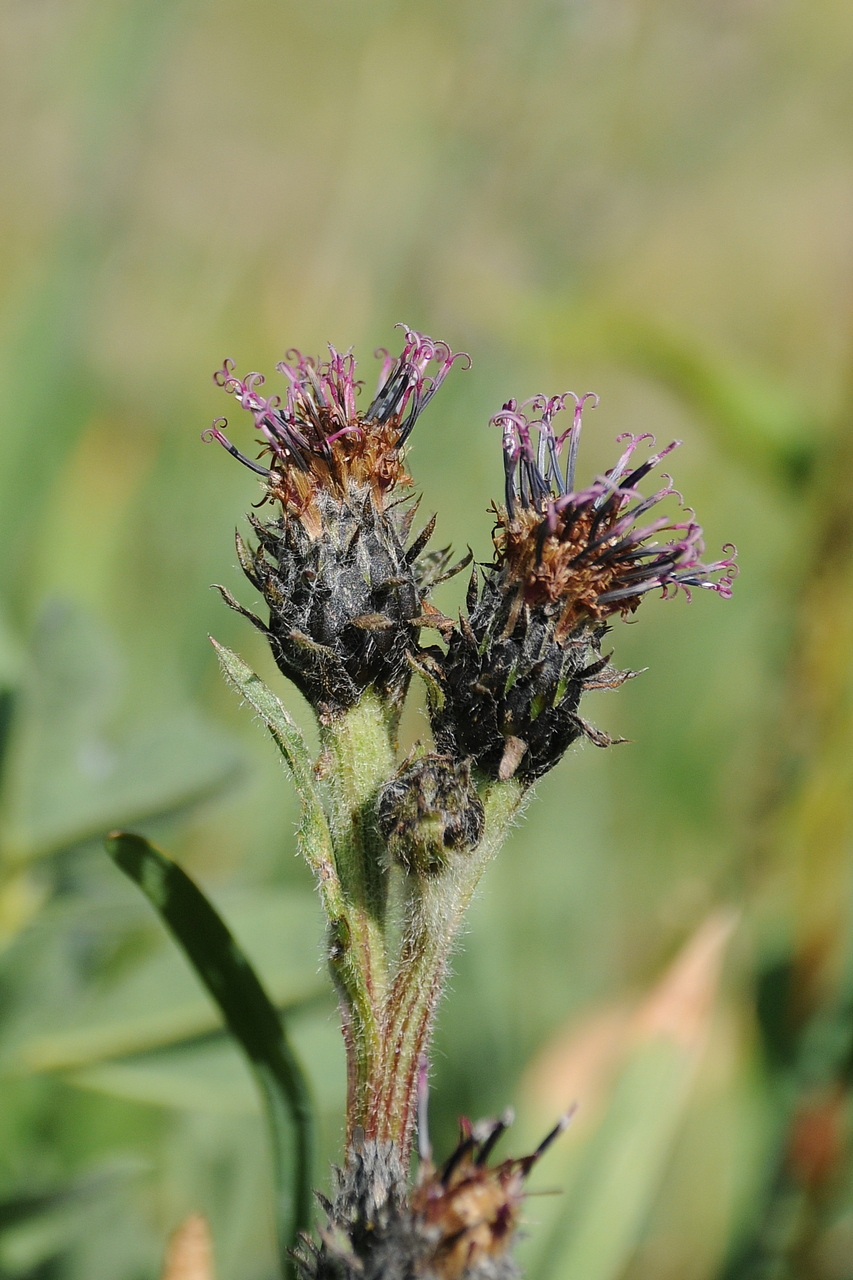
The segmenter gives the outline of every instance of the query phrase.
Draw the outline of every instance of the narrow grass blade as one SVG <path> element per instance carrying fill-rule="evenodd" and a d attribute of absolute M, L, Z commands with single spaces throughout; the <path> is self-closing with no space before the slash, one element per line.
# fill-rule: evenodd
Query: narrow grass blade
<path fill-rule="evenodd" d="M 310 1228 L 312 1199 L 311 1162 L 313 1143 L 313 1113 L 306 1080 L 285 1035 L 281 1020 L 255 973 L 222 919 L 191 879 L 180 868 L 141 836 L 115 831 L 106 840 L 107 851 L 118 866 L 142 889 L 190 960 L 200 978 L 220 1008 L 228 1028 L 246 1054 L 262 1095 L 270 1126 L 276 1178 L 276 1218 L 283 1276 L 294 1274 L 289 1254 L 299 1232 Z"/>
<path fill-rule="evenodd" d="M 630 1025 L 630 1049 L 602 1123 L 592 1141 L 573 1188 L 572 1203 L 562 1210 L 542 1251 L 528 1273 L 537 1280 L 618 1280 L 628 1269 L 659 1190 L 709 1035 L 725 950 L 735 924 L 735 914 L 720 909 L 705 920 L 640 1007 Z"/>

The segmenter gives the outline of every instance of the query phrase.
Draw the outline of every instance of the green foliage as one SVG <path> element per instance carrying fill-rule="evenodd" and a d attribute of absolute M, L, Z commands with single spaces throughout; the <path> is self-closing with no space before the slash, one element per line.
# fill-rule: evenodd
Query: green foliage
<path fill-rule="evenodd" d="M 121 696 L 119 659 L 112 645 L 90 617 L 66 604 L 54 603 L 40 618 L 30 666 L 19 687 L 5 783 L 3 846 L 8 861 L 23 862 L 95 837 L 119 821 L 137 821 L 181 810 L 223 787 L 232 777 L 240 760 L 232 742 L 187 704 L 127 730 L 118 716 Z"/>
<path fill-rule="evenodd" d="M 194 976 L 173 947 L 136 946 L 136 957 L 128 942 L 129 957 L 108 980 L 93 984 L 84 997 L 69 1007 L 63 993 L 57 991 L 53 1002 L 49 986 L 16 1020 L 7 1025 L 5 1061 L 13 1071 L 52 1071 L 78 1068 L 146 1050 L 169 1046 L 191 1037 L 210 1035 L 220 1023 L 220 1016 L 200 990 Z M 305 892 L 268 891 L 227 895 L 224 906 L 230 926 L 260 966 L 273 1001 L 281 1008 L 299 1007 L 324 992 L 323 977 L 318 971 L 318 934 L 322 922 L 313 899 Z M 19 945 L 18 964 L 37 963 L 45 970 L 65 964 L 78 938 L 114 927 L 103 905 L 79 902 L 48 908 Z"/>
<path fill-rule="evenodd" d="M 300 852 L 306 859 L 317 877 L 321 893 L 327 898 L 327 912 L 332 918 L 341 910 L 335 887 L 336 881 L 331 860 L 331 837 L 315 779 L 313 761 L 301 732 L 280 701 L 238 656 L 214 640 L 213 644 L 226 679 L 245 699 L 264 722 L 285 761 L 302 809 L 302 820 L 297 835 Z"/>
<path fill-rule="evenodd" d="M 0 858 L 0 1276 L 135 1280 L 156 1275 L 168 1231 L 196 1208 L 211 1216 L 221 1280 L 267 1278 L 275 1252 L 268 1169 L 249 1076 L 173 945 L 90 839 L 128 825 L 162 841 L 207 888 L 281 1010 L 319 1102 L 319 1171 L 340 1152 L 345 1071 L 319 947 L 320 914 L 294 850 L 297 812 L 271 748 L 220 683 L 204 634 L 212 630 L 260 672 L 315 750 L 304 706 L 282 686 L 254 638 L 207 588 L 216 579 L 239 591 L 231 531 L 258 495 L 251 477 L 196 439 L 222 405 L 207 376 L 225 355 L 269 369 L 289 345 L 373 348 L 402 317 L 471 350 L 475 367 L 427 411 L 414 439 L 410 466 L 443 540 L 490 555 L 489 504 L 503 484 L 498 444 L 486 421 L 509 396 L 593 387 L 603 396 L 584 443 L 583 475 L 605 464 L 621 429 L 685 439 L 673 469 L 713 548 L 736 541 L 744 570 L 732 602 L 647 603 L 639 626 L 613 628 L 615 662 L 645 671 L 616 697 L 595 696 L 589 719 L 632 743 L 609 752 L 578 751 L 545 782 L 475 900 L 440 1021 L 432 1096 L 436 1152 L 450 1148 L 457 1116 L 518 1108 L 517 1151 L 577 1098 L 577 1125 L 543 1161 L 539 1188 L 564 1194 L 529 1200 L 529 1260 L 555 1277 L 579 1265 L 628 1280 L 744 1280 L 773 1219 L 773 1185 L 808 1054 L 838 1083 L 833 1019 L 849 948 L 848 722 L 850 579 L 836 559 L 812 595 L 804 589 L 845 537 L 849 356 L 850 8 L 836 0 L 706 8 L 685 2 L 381 5 L 85 4 L 11 5 L 1 30 L 8 183 L 0 218 L 4 299 L 0 447 L 0 747 L 5 741 Z M 648 989 L 711 907 L 735 899 L 746 911 L 702 1061 L 681 1093 L 670 1057 L 635 1068 L 604 1044 L 617 1011 Z M 813 1238 L 791 1266 L 843 1280 L 853 1257 L 848 1153 L 817 1197 L 796 1202 Z M 802 1027 L 757 978 L 778 963 L 794 972 L 795 1009 L 816 1005 Z M 425 730 L 414 708 L 402 727 L 402 751 Z M 756 1026 L 771 1004 L 773 1051 L 765 1054 Z M 463 584 L 448 583 L 437 604 L 452 616 Z M 828 645 L 801 656 L 810 618 Z"/>
<path fill-rule="evenodd" d="M 276 1221 L 283 1276 L 294 1274 L 288 1254 L 296 1245 L 299 1232 L 311 1229 L 314 1117 L 307 1082 L 283 1028 L 282 1021 L 247 958 L 216 911 L 186 873 L 142 837 L 126 833 L 112 833 L 106 846 L 115 863 L 141 888 L 184 952 L 221 1012 L 229 1031 L 247 1056 L 263 1099 L 273 1143 L 276 1190 Z"/>

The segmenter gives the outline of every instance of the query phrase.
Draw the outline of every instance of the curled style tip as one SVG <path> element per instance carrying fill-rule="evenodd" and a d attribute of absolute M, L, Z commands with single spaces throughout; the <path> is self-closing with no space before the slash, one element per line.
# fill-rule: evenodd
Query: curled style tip
<path fill-rule="evenodd" d="M 261 466 L 248 458 L 239 450 L 231 442 L 224 434 L 221 428 L 227 425 L 227 419 L 221 418 L 215 420 L 212 425 L 201 433 L 201 438 L 205 443 L 215 440 L 223 446 L 228 452 L 245 466 L 262 477 L 268 478 L 270 474 L 269 469 Z"/>
<path fill-rule="evenodd" d="M 340 352 L 330 344 L 327 359 L 317 360 L 291 348 L 276 367 L 289 383 L 284 394 L 263 395 L 264 375 L 256 371 L 239 378 L 233 359 L 227 358 L 213 376 L 215 383 L 233 397 L 253 418 L 265 451 L 271 455 L 269 474 L 273 474 L 273 495 L 286 503 L 299 501 L 287 484 L 275 480 L 297 471 L 313 475 L 315 481 L 329 483 L 343 471 L 388 487 L 404 475 L 396 456 L 409 437 L 418 418 L 457 361 L 471 367 L 467 353 L 453 353 L 448 344 L 400 324 L 406 336 L 402 352 L 394 358 L 381 348 L 376 353 L 382 362 L 377 393 L 363 412 L 356 403 L 363 384 L 356 378 L 356 360 L 351 350 Z M 228 451 L 244 460 L 229 444 Z"/>
<path fill-rule="evenodd" d="M 575 588 L 578 617 L 584 611 L 595 620 L 615 611 L 630 612 L 646 592 L 659 587 L 666 596 L 695 585 L 730 595 L 732 558 L 703 565 L 702 528 L 693 520 L 685 522 L 662 516 L 646 526 L 635 527 L 640 517 L 668 497 L 684 502 L 670 475 L 664 475 L 664 487 L 644 498 L 636 486 L 681 444 L 677 440 L 639 461 L 635 454 L 644 443 L 654 450 L 656 438 L 650 433 L 623 433 L 617 440 L 625 446 L 615 465 L 583 491 L 575 489 L 574 474 L 584 400 L 569 392 L 550 400 L 541 395 L 529 402 L 540 415 L 531 420 L 510 401 L 491 421 L 502 427 L 506 486 L 506 517 L 503 523 L 503 544 L 498 549 L 522 576 L 528 545 L 536 549 L 524 583 L 525 599 L 563 594 L 569 604 Z M 572 427 L 558 435 L 552 421 L 569 398 L 576 402 Z M 664 546 L 648 539 L 666 530 L 673 536 Z M 568 457 L 564 466 L 561 457 L 568 446 Z"/>

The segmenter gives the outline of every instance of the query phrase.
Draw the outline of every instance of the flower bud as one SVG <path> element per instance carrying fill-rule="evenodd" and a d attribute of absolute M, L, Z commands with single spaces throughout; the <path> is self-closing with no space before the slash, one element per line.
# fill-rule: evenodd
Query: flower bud
<path fill-rule="evenodd" d="M 433 714 L 433 727 L 438 749 L 472 757 L 478 769 L 503 782 L 513 777 L 531 783 L 554 766 L 574 741 L 585 734 L 598 745 L 607 745 L 612 741 L 581 718 L 577 711 L 583 691 L 595 687 L 614 687 L 631 675 L 611 669 L 599 649 L 605 626 L 577 627 L 568 636 L 559 632 L 559 613 L 544 607 L 521 615 L 511 631 L 507 626 L 512 603 L 488 575 L 480 598 L 471 613 L 452 634 L 443 666 L 442 707 Z"/>
<path fill-rule="evenodd" d="M 467 761 L 459 762 L 448 756 L 428 754 L 400 771 L 381 791 L 377 803 L 378 825 L 392 858 L 407 870 L 423 876 L 435 876 L 447 867 L 449 852 L 474 849 L 482 837 L 484 825 L 484 811 L 482 803 L 471 785 L 470 766 Z"/>

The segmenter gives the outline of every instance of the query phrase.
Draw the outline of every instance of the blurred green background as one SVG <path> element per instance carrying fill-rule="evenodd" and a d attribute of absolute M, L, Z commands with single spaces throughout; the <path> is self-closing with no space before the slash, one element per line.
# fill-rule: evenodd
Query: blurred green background
<path fill-rule="evenodd" d="M 684 439 L 672 470 L 705 528 L 709 551 L 736 541 L 743 569 L 732 600 L 646 601 L 635 625 L 613 627 L 615 662 L 647 672 L 617 693 L 590 695 L 585 714 L 630 745 L 574 750 L 545 781 L 476 901 L 441 1014 L 434 1067 L 434 1136 L 439 1152 L 452 1142 L 456 1115 L 518 1108 L 511 1149 L 526 1150 L 574 1098 L 581 1104 L 575 1127 L 543 1163 L 528 1207 L 524 1262 L 536 1280 L 853 1278 L 853 1190 L 848 1136 L 853 1004 L 849 912 L 853 816 L 853 526 L 850 358 L 853 351 L 853 9 L 841 0 L 437 0 L 428 6 L 389 1 L 6 0 L 0 25 L 3 165 L 0 483 L 0 739 L 3 745 L 0 917 L 0 1279 L 139 1280 L 157 1275 L 166 1234 L 195 1208 L 211 1216 L 220 1280 L 270 1277 L 275 1263 L 266 1148 L 250 1080 L 199 986 L 145 904 L 105 857 L 99 837 L 113 825 L 134 826 L 165 845 L 220 905 L 280 1004 L 310 1073 L 322 1120 L 321 1185 L 342 1138 L 343 1067 L 310 879 L 293 855 L 296 808 L 271 744 L 218 678 L 208 631 L 265 674 L 304 726 L 308 712 L 274 672 L 258 638 L 208 587 L 218 580 L 252 603 L 235 565 L 233 530 L 259 494 L 252 476 L 198 436 L 229 405 L 210 379 L 224 357 L 270 373 L 287 348 L 355 347 L 369 385 L 375 346 L 395 347 L 400 319 L 473 354 L 472 371 L 455 369 L 415 434 L 410 466 L 444 540 L 489 556 L 489 502 L 502 491 L 499 439 L 486 423 L 507 397 L 595 388 L 602 404 L 587 416 L 582 473 L 605 468 L 624 429 Z M 465 585 L 449 583 L 438 603 L 452 612 Z M 424 731 L 414 707 L 405 734 Z"/>

